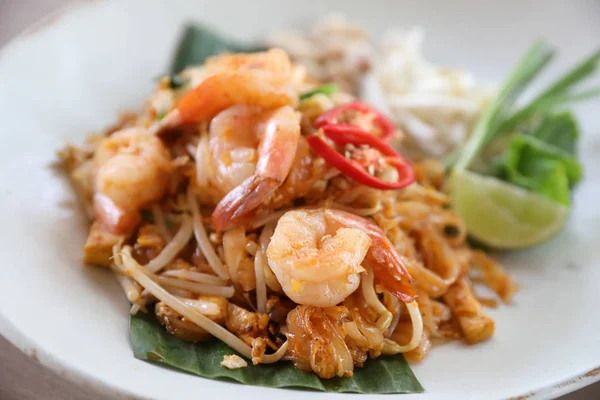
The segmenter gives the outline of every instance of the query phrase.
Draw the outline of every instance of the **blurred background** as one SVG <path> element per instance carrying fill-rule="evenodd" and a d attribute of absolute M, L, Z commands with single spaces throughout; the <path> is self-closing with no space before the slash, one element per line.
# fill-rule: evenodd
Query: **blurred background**
<path fill-rule="evenodd" d="M 91 392 L 89 388 L 83 388 L 73 384 L 45 369 L 38 363 L 27 357 L 0 336 L 0 400 L 99 400 L 105 398 L 97 393 Z M 0 0 L 0 48 L 12 38 L 29 26 L 49 14 L 72 4 L 85 2 L 89 0 Z M 561 398 L 560 400 L 585 400 L 600 399 L 600 383 L 593 385 Z"/>

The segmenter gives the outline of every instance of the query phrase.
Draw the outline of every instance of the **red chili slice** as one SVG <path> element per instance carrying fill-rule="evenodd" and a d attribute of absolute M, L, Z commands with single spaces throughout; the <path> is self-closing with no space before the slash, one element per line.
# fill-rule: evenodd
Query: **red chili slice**
<path fill-rule="evenodd" d="M 396 130 L 394 124 L 380 112 L 374 109 L 368 105 L 359 101 L 353 101 L 334 108 L 320 115 L 315 122 L 315 127 L 320 128 L 327 126 L 335 126 L 342 130 L 358 132 L 364 132 L 364 130 L 357 126 L 350 124 L 337 122 L 337 120 L 345 111 L 356 111 L 365 114 L 374 114 L 375 116 L 374 122 L 377 124 L 382 131 L 382 135 L 380 138 L 385 141 L 389 141 L 396 136 Z"/>
<path fill-rule="evenodd" d="M 345 157 L 318 135 L 314 135 L 307 137 L 308 143 L 315 152 L 325 159 L 327 163 L 357 182 L 377 189 L 388 190 L 394 190 L 401 189 L 409 185 L 415 181 L 415 175 L 411 165 L 394 149 L 381 139 L 367 132 L 354 129 L 344 130 L 344 126 L 336 125 L 325 125 L 322 129 L 325 135 L 335 143 L 341 145 L 351 144 L 355 146 L 366 145 L 380 152 L 387 163 L 395 168 L 398 172 L 398 181 L 394 182 L 390 182 L 384 181 L 368 173 L 365 169 L 363 165 L 356 161 Z"/>

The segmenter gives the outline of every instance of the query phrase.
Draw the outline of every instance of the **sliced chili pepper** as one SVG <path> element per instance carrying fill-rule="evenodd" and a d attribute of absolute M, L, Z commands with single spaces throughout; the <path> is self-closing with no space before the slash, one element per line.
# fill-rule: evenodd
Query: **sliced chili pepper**
<path fill-rule="evenodd" d="M 323 127 L 324 134 L 336 144 L 341 145 L 351 144 L 357 146 L 366 145 L 380 152 L 386 162 L 397 170 L 399 176 L 397 182 L 390 182 L 384 181 L 368 173 L 364 166 L 355 160 L 348 159 L 327 143 L 323 138 L 318 135 L 314 135 L 307 137 L 308 143 L 315 152 L 325 159 L 327 163 L 357 182 L 377 189 L 388 190 L 395 190 L 403 188 L 409 185 L 415 181 L 415 176 L 411 165 L 395 150 L 381 139 L 367 132 L 354 130 L 343 131 L 338 125 L 328 125 Z"/>
<path fill-rule="evenodd" d="M 353 101 L 334 108 L 320 115 L 315 122 L 315 127 L 320 128 L 327 126 L 337 126 L 339 129 L 349 131 L 364 132 L 363 128 L 350 124 L 337 122 L 338 118 L 346 111 L 356 111 L 365 114 L 373 114 L 375 117 L 374 121 L 382 131 L 381 139 L 388 142 L 396 136 L 396 130 L 394 124 L 380 112 L 374 109 L 368 105 L 359 101 Z"/>

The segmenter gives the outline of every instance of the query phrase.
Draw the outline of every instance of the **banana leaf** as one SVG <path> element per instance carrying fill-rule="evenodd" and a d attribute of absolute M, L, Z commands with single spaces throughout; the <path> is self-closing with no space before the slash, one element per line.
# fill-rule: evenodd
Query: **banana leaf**
<path fill-rule="evenodd" d="M 237 354 L 224 343 L 217 340 L 195 344 L 180 340 L 168 333 L 158 322 L 152 313 L 147 314 L 139 312 L 136 316 L 132 316 L 130 322 L 130 337 L 135 357 L 139 359 L 161 364 L 206 378 L 228 380 L 250 385 L 278 388 L 299 388 L 330 392 L 347 392 L 369 394 L 414 393 L 424 392 L 422 387 L 402 355 L 386 356 L 367 360 L 363 368 L 356 368 L 353 377 L 322 380 L 315 375 L 295 368 L 291 362 L 283 361 L 274 364 L 253 366 L 250 361 L 247 367 L 233 370 L 222 367 L 220 363 L 225 355 Z"/>

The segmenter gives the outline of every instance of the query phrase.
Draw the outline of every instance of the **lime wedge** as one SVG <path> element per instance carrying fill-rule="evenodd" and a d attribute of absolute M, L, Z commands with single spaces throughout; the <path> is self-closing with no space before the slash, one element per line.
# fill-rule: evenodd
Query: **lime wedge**
<path fill-rule="evenodd" d="M 529 247 L 540 243 L 548 239 L 560 231 L 567 221 L 569 213 L 569 208 L 533 193 L 491 177 L 479 175 L 468 171 L 455 171 L 452 177 L 450 191 L 454 210 L 464 221 L 471 236 L 482 243 L 491 247 L 501 249 L 517 249 Z"/>

